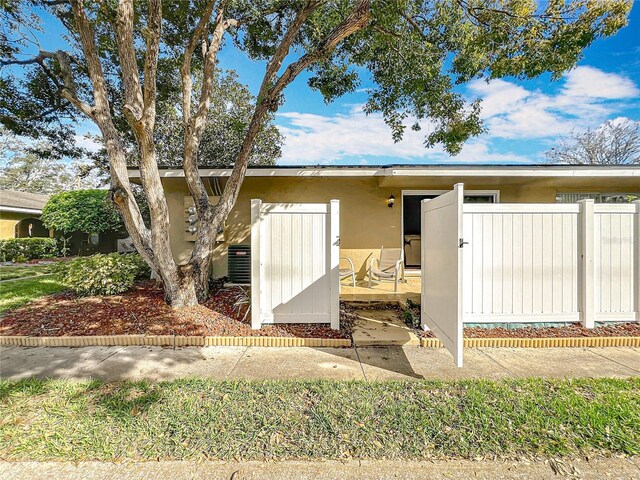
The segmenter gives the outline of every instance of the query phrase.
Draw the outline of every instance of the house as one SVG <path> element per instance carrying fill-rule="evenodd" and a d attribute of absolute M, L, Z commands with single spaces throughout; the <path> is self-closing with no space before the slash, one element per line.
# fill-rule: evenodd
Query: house
<path fill-rule="evenodd" d="M 0 239 L 12 238 L 35 237 L 50 237 L 50 231 L 44 227 L 40 220 L 40 216 L 49 196 L 47 195 L 9 190 L 0 190 Z"/>
<path fill-rule="evenodd" d="M 353 260 L 359 281 L 366 276 L 368 261 L 382 247 L 404 247 L 407 273 L 418 275 L 420 267 L 420 200 L 431 198 L 451 189 L 455 183 L 464 183 L 465 203 L 549 203 L 572 202 L 589 197 L 598 202 L 626 202 L 640 194 L 640 166 L 571 166 L 547 165 L 400 165 L 378 166 L 295 166 L 249 168 L 236 204 L 229 216 L 216 248 L 218 254 L 213 267 L 213 275 L 220 278 L 228 273 L 227 253 L 230 246 L 250 243 L 250 199 L 260 199 L 264 202 L 297 203 L 327 202 L 331 199 L 340 199 L 340 254 Z M 189 257 L 194 239 L 189 221 L 189 194 L 182 169 L 162 169 L 161 174 L 167 196 L 171 221 L 171 241 L 175 260 L 185 262 Z M 232 169 L 200 169 L 213 198 L 221 191 Z M 130 179 L 139 183 L 139 170 L 130 169 Z"/>

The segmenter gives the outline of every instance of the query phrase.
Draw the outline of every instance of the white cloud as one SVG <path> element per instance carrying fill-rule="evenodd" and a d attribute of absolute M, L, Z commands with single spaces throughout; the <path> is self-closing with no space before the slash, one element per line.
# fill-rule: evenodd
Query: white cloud
<path fill-rule="evenodd" d="M 423 145 L 425 132 L 415 132 L 408 128 L 401 142 L 393 143 L 390 130 L 380 114 L 365 115 L 361 107 L 355 107 L 347 114 L 328 116 L 295 112 L 281 113 L 277 115 L 288 124 L 279 128 L 286 138 L 279 164 L 329 164 L 341 160 L 363 164 L 374 163 L 368 160 L 393 158 L 394 162 L 417 161 L 424 163 L 435 163 L 450 162 L 452 158 L 438 146 L 428 149 Z M 460 154 L 453 159 L 460 162 L 525 162 L 529 160 L 525 157 L 511 153 L 495 154 L 484 139 L 474 139 L 467 143 Z"/>
<path fill-rule="evenodd" d="M 99 151 L 102 147 L 102 145 L 92 137 L 88 135 L 75 135 L 75 140 L 78 147 L 84 148 L 91 152 Z"/>
<path fill-rule="evenodd" d="M 630 79 L 590 67 L 578 67 L 567 74 L 551 92 L 547 93 L 500 79 L 488 83 L 482 79 L 470 82 L 467 87 L 470 98 L 482 98 L 482 117 L 489 132 L 466 143 L 461 153 L 452 158 L 439 147 L 428 149 L 424 147 L 425 130 L 416 133 L 407 127 L 403 140 L 397 144 L 393 142 L 390 131 L 380 114 L 365 115 L 360 106 L 346 105 L 348 112 L 331 116 L 307 113 L 291 112 L 278 114 L 279 127 L 286 138 L 280 164 L 327 164 L 339 161 L 353 163 L 382 161 L 436 163 L 440 162 L 513 163 L 537 161 L 537 154 L 531 158 L 513 151 L 523 146 L 521 142 L 544 149 L 552 140 L 573 130 L 596 126 L 620 112 L 640 95 L 640 91 Z M 508 141 L 513 146 L 506 151 L 496 146 L 496 140 Z M 531 152 L 537 148 L 525 148 L 524 151 Z"/>
<path fill-rule="evenodd" d="M 571 97 L 579 97 L 603 99 L 623 99 L 636 97 L 640 94 L 640 90 L 635 85 L 631 79 L 612 73 L 607 73 L 595 68 L 586 66 L 580 66 L 569 72 L 566 76 L 566 82 L 564 88 L 564 95 Z"/>
<path fill-rule="evenodd" d="M 488 83 L 482 80 L 473 81 L 468 86 L 469 92 L 474 96 L 482 98 L 482 116 L 488 129 L 489 136 L 493 138 L 520 139 L 535 139 L 556 137 L 560 135 L 565 135 L 574 129 L 582 129 L 600 123 L 622 106 L 618 103 L 623 99 L 632 99 L 640 95 L 640 91 L 630 79 L 614 73 L 607 73 L 592 67 L 579 67 L 566 74 L 561 88 L 555 93 L 544 93 L 537 90 L 529 90 L 510 82 L 498 79 Z"/>

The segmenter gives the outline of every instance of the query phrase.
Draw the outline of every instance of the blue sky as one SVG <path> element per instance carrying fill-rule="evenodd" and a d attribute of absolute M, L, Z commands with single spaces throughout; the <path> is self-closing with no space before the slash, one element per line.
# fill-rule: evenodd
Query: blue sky
<path fill-rule="evenodd" d="M 414 163 L 540 163 L 545 161 L 544 153 L 563 135 L 595 127 L 610 119 L 626 117 L 640 122 L 640 8 L 636 5 L 631 14 L 629 25 L 615 36 L 597 41 L 585 53 L 577 68 L 558 81 L 553 81 L 546 75 L 531 81 L 508 79 L 497 80 L 489 84 L 482 80 L 472 82 L 461 90 L 469 98 L 483 98 L 483 116 L 488 132 L 467 142 L 461 154 L 452 158 L 439 148 L 427 149 L 422 145 L 423 135 L 409 131 L 402 142 L 394 144 L 387 127 L 378 115 L 366 117 L 359 108 L 366 100 L 366 93 L 358 92 L 345 96 L 331 105 L 325 105 L 319 94 L 310 91 L 301 78 L 287 90 L 287 100 L 277 116 L 277 122 L 286 137 L 281 164 L 365 164 Z"/>
<path fill-rule="evenodd" d="M 459 155 L 452 158 L 437 147 L 428 149 L 423 146 L 424 133 L 408 131 L 403 141 L 394 144 L 389 130 L 379 115 L 364 116 L 360 108 L 366 100 L 366 83 L 358 90 L 326 106 L 319 93 L 311 91 L 306 84 L 307 76 L 302 75 L 285 91 L 286 101 L 276 116 L 276 122 L 285 137 L 282 158 L 277 162 L 283 165 L 425 163 L 540 163 L 545 161 L 544 154 L 563 135 L 599 126 L 607 120 L 626 117 L 640 122 L 640 8 L 636 4 L 631 13 L 629 25 L 615 36 L 597 41 L 587 50 L 576 68 L 557 81 L 551 82 L 549 74 L 530 81 L 519 81 L 507 78 L 487 83 L 483 80 L 473 81 L 460 90 L 470 99 L 483 98 L 483 116 L 488 132 L 469 140 Z M 251 62 L 232 48 L 224 48 L 219 57 L 222 68 L 233 68 L 238 71 L 240 80 L 256 93 L 264 71 L 264 63 Z M 52 40 L 59 32 L 46 26 Z M 86 123 L 86 131 L 95 132 L 95 128 Z"/>

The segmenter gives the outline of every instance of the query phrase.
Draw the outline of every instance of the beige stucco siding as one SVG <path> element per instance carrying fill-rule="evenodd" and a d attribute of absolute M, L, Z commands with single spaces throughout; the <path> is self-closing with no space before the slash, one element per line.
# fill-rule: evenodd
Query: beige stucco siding
<path fill-rule="evenodd" d="M 376 177 L 324 177 L 247 177 L 242 187 L 238 200 L 227 221 L 225 232 L 225 242 L 217 245 L 213 275 L 218 277 L 226 274 L 226 249 L 229 244 L 248 243 L 250 239 L 250 202 L 254 197 L 265 202 L 306 203 L 327 202 L 332 199 L 340 199 L 341 254 L 350 257 L 354 262 L 360 278 L 364 276 L 368 258 L 382 246 L 401 247 L 402 209 L 402 190 L 449 190 L 457 180 L 452 178 L 395 178 L 383 181 Z M 623 180 L 610 179 L 596 182 L 585 180 L 564 179 L 560 182 L 548 179 L 515 179 L 509 182 L 500 179 L 486 178 L 464 179 L 465 190 L 499 190 L 501 203 L 553 203 L 557 192 L 630 191 L 630 186 Z M 179 263 L 186 262 L 193 244 L 185 240 L 184 197 L 189 193 L 182 178 L 164 178 L 171 220 L 171 239 L 174 256 Z M 392 193 L 397 201 L 393 208 L 387 207 L 387 199 Z"/>
<path fill-rule="evenodd" d="M 33 215 L 24 214 L 12 212 L 0 212 L 0 239 L 15 238 L 15 227 L 18 222 L 23 219 L 32 217 Z"/>

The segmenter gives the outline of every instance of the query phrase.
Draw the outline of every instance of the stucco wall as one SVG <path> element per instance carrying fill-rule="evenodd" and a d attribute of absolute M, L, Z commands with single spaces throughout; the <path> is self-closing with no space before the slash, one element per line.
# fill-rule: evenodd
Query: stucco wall
<path fill-rule="evenodd" d="M 29 218 L 31 215 L 17 213 L 13 212 L 0 212 L 0 239 L 15 238 L 15 226 L 18 222 L 24 218 Z"/>
<path fill-rule="evenodd" d="M 401 247 L 402 189 L 423 190 L 450 190 L 455 180 L 451 179 L 425 178 L 413 178 L 405 183 L 399 178 L 393 180 L 394 186 L 380 186 L 379 178 L 373 177 L 247 177 L 241 190 L 238 200 L 227 221 L 225 232 L 225 242 L 216 246 L 217 259 L 214 266 L 213 275 L 217 277 L 225 276 L 227 268 L 226 248 L 228 244 L 249 243 L 250 225 L 250 200 L 255 197 L 265 202 L 307 203 L 326 202 L 332 199 L 340 199 L 341 255 L 348 256 L 354 261 L 359 278 L 364 278 L 369 258 L 383 245 L 387 247 Z M 629 191 L 629 187 L 611 181 L 598 185 L 554 184 L 550 181 L 527 182 L 519 179 L 524 185 L 499 185 L 495 179 L 484 179 L 474 183 L 465 182 L 465 190 L 500 190 L 500 203 L 554 203 L 557 191 Z M 164 179 L 171 220 L 171 239 L 175 260 L 180 263 L 186 262 L 193 244 L 185 240 L 184 197 L 189 193 L 182 178 Z M 387 199 L 393 193 L 397 202 L 393 208 L 387 207 Z"/>

